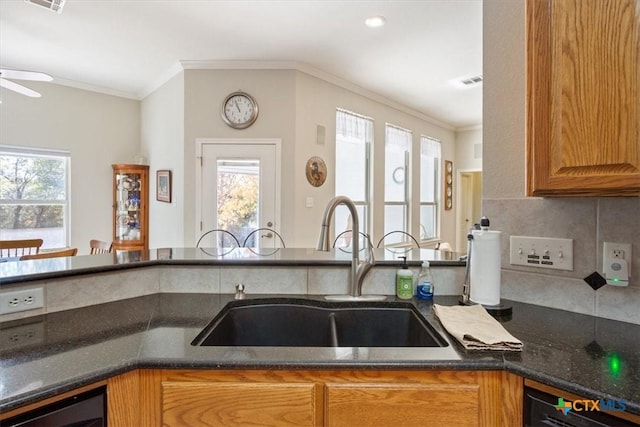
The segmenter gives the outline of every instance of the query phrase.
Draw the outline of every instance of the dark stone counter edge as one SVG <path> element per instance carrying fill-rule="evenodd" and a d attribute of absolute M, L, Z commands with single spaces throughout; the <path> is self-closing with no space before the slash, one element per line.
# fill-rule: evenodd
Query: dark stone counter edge
<path fill-rule="evenodd" d="M 254 259 L 222 260 L 213 259 L 209 260 L 159 260 L 139 261 L 134 263 L 97 266 L 39 273 L 4 278 L 0 276 L 0 285 L 16 284 L 47 279 L 56 279 L 82 275 L 112 272 L 123 270 L 167 265 L 174 266 L 236 266 L 240 265 L 274 267 L 316 267 L 349 266 L 351 260 L 288 260 Z M 430 261 L 430 265 L 434 267 L 455 267 L 466 266 L 465 261 Z M 376 262 L 376 266 L 387 267 L 397 267 L 397 262 L 385 260 Z M 406 261 L 410 267 L 420 267 L 421 263 L 417 261 Z"/>
<path fill-rule="evenodd" d="M 530 369 L 521 366 L 516 363 L 505 361 L 504 366 L 504 370 L 521 376 L 527 379 L 533 380 L 586 398 L 599 400 L 600 399 L 611 399 L 618 400 L 620 396 L 616 396 L 576 384 L 572 382 L 561 380 L 555 377 Z M 626 405 L 626 411 L 640 416 L 640 402 L 625 401 Z"/>
<path fill-rule="evenodd" d="M 90 375 L 77 378 L 33 391 L 0 403 L 0 413 L 5 412 L 88 385 L 137 369 L 203 369 L 214 370 L 237 369 L 246 369 L 331 370 L 347 369 L 352 370 L 382 369 L 391 370 L 421 370 L 425 371 L 434 370 L 502 370 L 569 392 L 588 398 L 597 399 L 618 399 L 618 397 L 585 387 L 550 376 L 537 371 L 525 368 L 516 363 L 505 360 L 461 361 L 446 361 L 382 362 L 369 363 L 363 362 L 350 363 L 318 362 L 295 362 L 287 361 L 249 362 L 216 361 L 196 362 L 177 359 L 139 359 L 141 360 L 124 361 L 121 365 L 94 372 Z M 640 416 L 640 402 L 627 402 L 627 412 Z"/>

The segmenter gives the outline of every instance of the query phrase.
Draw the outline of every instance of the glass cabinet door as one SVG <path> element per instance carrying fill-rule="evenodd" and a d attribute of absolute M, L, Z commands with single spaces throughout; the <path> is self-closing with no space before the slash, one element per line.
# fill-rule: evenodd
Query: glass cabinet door
<path fill-rule="evenodd" d="M 116 240 L 141 240 L 140 220 L 142 175 L 134 173 L 116 173 L 117 184 L 116 201 L 116 211 L 117 211 L 115 228 L 116 232 Z"/>
<path fill-rule="evenodd" d="M 148 165 L 137 165 L 115 164 L 113 168 L 114 191 L 113 210 L 113 227 L 114 233 L 113 244 L 115 250 L 139 250 L 148 248 Z"/>

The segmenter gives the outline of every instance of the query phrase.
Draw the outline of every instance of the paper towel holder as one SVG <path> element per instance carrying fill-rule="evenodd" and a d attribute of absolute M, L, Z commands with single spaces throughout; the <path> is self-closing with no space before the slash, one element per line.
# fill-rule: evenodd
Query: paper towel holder
<path fill-rule="evenodd" d="M 474 238 L 472 232 L 474 230 L 489 230 L 490 220 L 484 216 L 480 219 L 480 222 L 475 224 L 469 231 L 467 237 L 468 243 L 469 241 L 465 269 L 465 276 L 463 286 L 463 292 L 459 300 L 459 305 L 465 305 L 469 306 L 479 304 L 470 300 L 470 291 L 471 287 L 470 278 L 470 273 L 471 255 L 473 248 L 473 242 Z M 481 304 L 487 311 L 491 315 L 496 318 L 510 318 L 512 314 L 512 307 L 509 305 L 503 304 L 501 300 L 498 305 L 489 305 Z"/>

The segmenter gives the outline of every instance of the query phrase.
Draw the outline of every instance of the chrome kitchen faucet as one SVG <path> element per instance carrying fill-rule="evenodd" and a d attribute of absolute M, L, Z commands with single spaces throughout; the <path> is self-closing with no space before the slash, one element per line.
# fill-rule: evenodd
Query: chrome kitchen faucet
<path fill-rule="evenodd" d="M 317 249 L 319 251 L 330 251 L 330 231 L 331 221 L 336 207 L 342 204 L 348 208 L 352 217 L 352 235 L 356 237 L 351 238 L 352 244 L 352 258 L 350 276 L 349 295 L 331 295 L 325 296 L 325 299 L 335 301 L 378 301 L 385 300 L 387 296 L 381 295 L 362 295 L 362 286 L 364 278 L 368 272 L 375 264 L 375 260 L 371 243 L 369 241 L 368 258 L 360 262 L 359 257 L 359 216 L 355 205 L 352 200 L 345 196 L 337 196 L 330 200 L 325 209 L 323 217 Z"/>

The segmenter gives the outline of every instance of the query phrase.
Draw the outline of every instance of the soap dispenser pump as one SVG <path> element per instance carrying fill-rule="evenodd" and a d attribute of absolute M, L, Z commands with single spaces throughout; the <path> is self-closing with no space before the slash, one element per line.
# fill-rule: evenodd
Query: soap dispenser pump
<path fill-rule="evenodd" d="M 401 268 L 397 270 L 396 277 L 396 296 L 400 299 L 411 299 L 413 296 L 413 273 L 408 268 L 406 261 L 406 256 L 398 257 L 403 259 L 403 262 Z"/>

